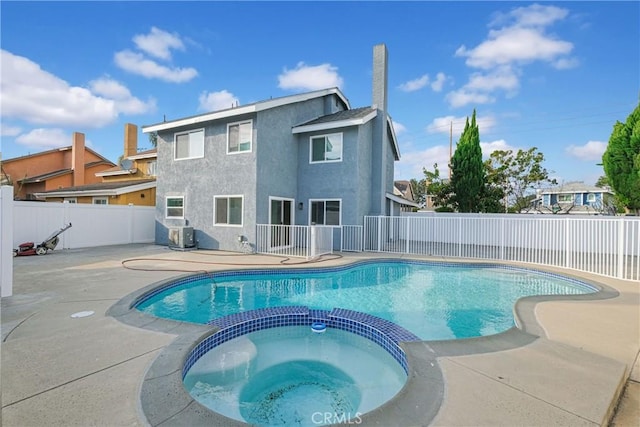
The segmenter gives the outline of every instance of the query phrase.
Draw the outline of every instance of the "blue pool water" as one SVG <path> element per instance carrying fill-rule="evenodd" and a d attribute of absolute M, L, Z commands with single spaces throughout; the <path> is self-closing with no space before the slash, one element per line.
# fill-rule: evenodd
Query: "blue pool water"
<path fill-rule="evenodd" d="M 208 408 L 231 418 L 257 425 L 314 426 L 349 421 L 357 423 L 360 415 L 376 408 L 396 395 L 406 381 L 407 375 L 398 362 L 384 349 L 370 340 L 342 330 L 329 328 L 322 334 L 315 333 L 307 326 L 287 326 L 252 332 L 226 342 L 208 351 L 195 362 L 184 377 L 184 385 L 192 397 Z"/>
<path fill-rule="evenodd" d="M 512 309 L 520 297 L 534 295 L 582 294 L 596 292 L 594 288 L 574 280 L 531 270 L 469 264 L 465 265 L 402 261 L 378 261 L 337 268 L 294 270 L 267 270 L 217 274 L 199 280 L 170 287 L 138 303 L 137 309 L 158 317 L 203 324 L 226 315 L 259 308 L 294 305 L 326 310 L 342 308 L 368 313 L 398 324 L 424 340 L 455 339 L 491 335 L 507 330 L 514 325 Z"/>

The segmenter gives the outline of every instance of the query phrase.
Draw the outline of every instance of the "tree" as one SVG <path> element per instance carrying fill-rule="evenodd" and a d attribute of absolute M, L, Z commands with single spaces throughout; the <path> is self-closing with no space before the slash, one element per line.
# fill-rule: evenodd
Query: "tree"
<path fill-rule="evenodd" d="M 539 188 L 544 184 L 557 185 L 556 179 L 549 179 L 549 172 L 542 166 L 544 155 L 535 146 L 525 151 L 519 149 L 515 156 L 512 150 L 497 150 L 491 153 L 490 158 L 484 163 L 487 174 L 487 183 L 502 189 L 504 197 L 504 211 L 520 212 L 529 206 L 533 198 L 531 197 L 535 190 Z"/>
<path fill-rule="evenodd" d="M 480 208 L 482 196 L 485 185 L 485 175 L 480 144 L 479 131 L 476 121 L 476 111 L 474 109 L 471 121 L 467 118 L 464 130 L 457 145 L 456 149 L 451 161 L 451 187 L 453 194 L 452 201 L 459 212 L 478 212 Z"/>
<path fill-rule="evenodd" d="M 410 179 L 410 183 L 415 202 L 421 205 L 425 203 L 426 199 L 426 183 L 424 179 L 420 180 L 416 180 L 415 178 Z"/>
<path fill-rule="evenodd" d="M 437 163 L 433 165 L 434 170 L 430 171 L 425 168 L 423 168 L 425 187 L 425 201 L 427 196 L 431 196 L 433 201 L 433 205 L 436 209 L 436 211 L 450 211 L 454 210 L 450 207 L 452 195 L 451 186 L 449 182 L 446 182 L 441 178 Z"/>
<path fill-rule="evenodd" d="M 604 213 L 608 213 L 614 215 L 617 213 L 621 213 L 625 212 L 625 207 L 624 203 L 620 201 L 619 197 L 614 193 L 612 197 L 610 194 L 605 194 L 602 202 L 603 208 Z M 601 188 L 611 189 L 608 178 L 606 176 L 600 176 L 595 184 L 596 187 Z"/>
<path fill-rule="evenodd" d="M 620 201 L 624 204 L 626 208 L 640 215 L 640 103 L 628 117 L 625 123 L 616 122 L 609 140 L 607 148 L 602 158 L 605 173 L 610 184 Z"/>
<path fill-rule="evenodd" d="M 158 138 L 157 132 L 150 132 L 148 136 L 150 142 L 154 148 L 157 147 L 157 136 Z"/>

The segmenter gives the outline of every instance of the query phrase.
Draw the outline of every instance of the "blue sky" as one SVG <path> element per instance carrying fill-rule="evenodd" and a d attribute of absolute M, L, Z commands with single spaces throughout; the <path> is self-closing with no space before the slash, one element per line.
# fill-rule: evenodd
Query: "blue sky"
<path fill-rule="evenodd" d="M 354 108 L 371 105 L 372 48 L 384 42 L 389 50 L 389 108 L 400 144 L 401 160 L 396 163 L 396 179 L 422 178 L 422 168 L 438 163 L 442 176 L 448 174 L 449 132 L 452 123 L 454 144 L 459 138 L 466 118 L 476 108 L 484 156 L 496 149 L 538 148 L 546 157 L 544 165 L 559 182 L 581 180 L 592 185 L 603 172 L 599 163 L 616 120 L 624 121 L 638 103 L 640 92 L 640 2 L 99 2 L 0 2 L 1 23 L 1 118 L 2 158 L 6 159 L 70 144 L 73 131 L 85 133 L 88 146 L 114 162 L 122 153 L 125 122 L 142 126 L 223 108 L 328 87 L 339 86 Z M 140 133 L 139 148 L 150 148 L 147 135 Z"/>

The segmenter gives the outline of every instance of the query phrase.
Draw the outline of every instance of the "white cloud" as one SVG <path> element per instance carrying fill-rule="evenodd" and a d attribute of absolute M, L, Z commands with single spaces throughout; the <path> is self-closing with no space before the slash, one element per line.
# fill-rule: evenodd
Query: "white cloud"
<path fill-rule="evenodd" d="M 433 91 L 438 92 L 439 92 L 443 89 L 444 83 L 445 83 L 447 79 L 445 74 L 441 72 L 438 72 L 436 76 L 436 80 L 431 82 L 430 85 Z"/>
<path fill-rule="evenodd" d="M 156 102 L 153 98 L 145 102 L 133 96 L 127 87 L 117 81 L 107 77 L 103 77 L 90 82 L 89 86 L 93 93 L 109 98 L 114 100 L 117 111 L 127 114 L 140 114 L 155 111 L 156 107 Z"/>
<path fill-rule="evenodd" d="M 300 61 L 294 70 L 289 70 L 286 69 L 278 76 L 279 88 L 291 90 L 316 90 L 334 87 L 342 88 L 343 84 L 343 80 L 338 73 L 338 68 L 329 64 L 323 64 L 315 66 L 309 66 Z"/>
<path fill-rule="evenodd" d="M 22 129 L 20 127 L 7 125 L 6 123 L 0 122 L 0 136 L 6 136 L 10 137 L 14 136 L 19 135 Z"/>
<path fill-rule="evenodd" d="M 399 135 L 403 133 L 407 130 L 405 126 L 398 122 L 394 121 L 392 121 L 393 125 L 396 135 Z"/>
<path fill-rule="evenodd" d="M 451 107 L 456 108 L 465 106 L 471 104 L 475 105 L 488 104 L 495 102 L 495 97 L 489 95 L 489 94 L 471 91 L 463 87 L 463 88 L 448 93 L 445 98 L 447 100 Z"/>
<path fill-rule="evenodd" d="M 565 19 L 568 15 L 568 10 L 552 6 L 535 4 L 530 6 L 516 8 L 507 13 L 498 14 L 489 26 L 501 28 L 490 29 L 486 39 L 473 48 L 468 48 L 462 44 L 456 51 L 454 55 L 467 58 L 465 62 L 469 67 L 484 70 L 472 74 L 468 82 L 460 88 L 448 94 L 446 98 L 451 106 L 455 108 L 471 104 L 484 104 L 495 101 L 494 92 L 505 91 L 507 97 L 515 96 L 519 88 L 519 78 L 525 65 L 535 62 L 545 62 L 557 69 L 573 68 L 579 64 L 578 60 L 570 56 L 574 47 L 573 43 L 547 33 L 547 28 L 556 22 Z"/>
<path fill-rule="evenodd" d="M 403 154 L 401 158 L 396 164 L 396 179 L 409 179 L 414 178 L 419 180 L 424 178 L 423 168 L 433 172 L 433 165 L 437 163 L 441 178 L 448 178 L 449 146 L 439 145 L 424 150 L 408 152 Z"/>
<path fill-rule="evenodd" d="M 551 64 L 553 67 L 560 70 L 567 69 L 575 68 L 575 67 L 579 66 L 580 62 L 577 58 L 561 58 Z"/>
<path fill-rule="evenodd" d="M 199 74 L 195 69 L 190 67 L 186 68 L 172 67 L 161 65 L 139 53 L 136 53 L 129 50 L 125 50 L 115 53 L 114 58 L 116 65 L 126 71 L 149 78 L 156 78 L 167 82 L 176 83 L 181 83 L 191 80 Z"/>
<path fill-rule="evenodd" d="M 428 125 L 426 129 L 428 133 L 439 133 L 448 134 L 452 133 L 454 141 L 457 141 L 463 132 L 467 117 L 456 117 L 452 115 L 436 118 Z M 480 134 L 481 136 L 483 131 L 488 131 L 494 127 L 496 123 L 494 116 L 476 116 L 476 122 L 478 126 Z"/>
<path fill-rule="evenodd" d="M 2 117 L 18 118 L 24 121 L 37 124 L 49 124 L 85 127 L 101 127 L 114 121 L 118 115 L 118 109 L 114 100 L 95 95 L 88 89 L 70 85 L 65 81 L 50 73 L 41 69 L 39 65 L 24 57 L 16 55 L 1 49 L 2 77 L 0 88 L 0 96 L 2 108 Z"/>
<path fill-rule="evenodd" d="M 505 151 L 509 150 L 516 151 L 518 150 L 514 147 L 510 146 L 505 140 L 502 139 L 489 142 L 479 142 L 485 159 L 489 157 L 492 152 L 500 150 Z"/>
<path fill-rule="evenodd" d="M 606 142 L 598 141 L 588 141 L 587 143 L 581 146 L 572 145 L 568 146 L 565 150 L 570 156 L 578 159 L 584 161 L 598 161 L 602 159 L 602 156 L 606 149 L 608 144 Z"/>
<path fill-rule="evenodd" d="M 500 67 L 488 73 L 473 73 L 470 77 L 468 83 L 463 88 L 468 90 L 475 91 L 491 92 L 499 89 L 507 91 L 514 91 L 518 89 L 519 85 L 519 81 L 517 75 L 511 67 Z"/>
<path fill-rule="evenodd" d="M 466 64 L 475 68 L 489 69 L 496 66 L 514 64 L 525 64 L 539 60 L 549 62 L 557 60 L 560 56 L 569 54 L 573 48 L 573 44 L 565 41 L 554 39 L 536 28 L 528 28 L 513 27 L 497 30 L 490 30 L 489 39 L 469 51 L 462 45 L 456 52 L 456 56 L 467 56 Z"/>
<path fill-rule="evenodd" d="M 71 136 L 61 129 L 55 128 L 46 129 L 44 128 L 38 128 L 17 137 L 16 142 L 27 147 L 40 150 L 43 149 L 48 149 L 62 147 L 71 145 Z"/>
<path fill-rule="evenodd" d="M 233 106 L 239 103 L 238 98 L 226 90 L 215 92 L 202 92 L 199 98 L 199 105 L 198 110 L 203 111 L 213 111 L 231 108 Z"/>
<path fill-rule="evenodd" d="M 568 16 L 568 10 L 553 6 L 534 4 L 529 6 L 516 8 L 507 13 L 498 13 L 490 24 L 490 26 L 496 26 L 511 23 L 520 26 L 546 26 L 563 19 Z"/>
<path fill-rule="evenodd" d="M 2 79 L 0 87 L 1 111 L 3 118 L 15 118 L 26 122 L 40 125 L 73 126 L 98 128 L 112 123 L 121 114 L 139 114 L 155 110 L 155 100 L 144 102 L 133 96 L 125 86 L 107 77 L 100 78 L 89 83 L 88 87 L 73 86 L 60 78 L 44 70 L 37 64 L 27 58 L 16 55 L 1 49 Z"/>
<path fill-rule="evenodd" d="M 171 54 L 170 49 L 185 50 L 184 45 L 178 34 L 172 34 L 152 26 L 150 34 L 142 35 L 142 34 L 134 36 L 133 40 L 137 47 L 141 50 L 152 56 L 165 60 L 171 60 Z"/>
<path fill-rule="evenodd" d="M 401 84 L 397 87 L 401 90 L 405 92 L 411 92 L 416 91 L 426 86 L 429 82 L 429 75 L 425 74 L 420 77 Z"/>

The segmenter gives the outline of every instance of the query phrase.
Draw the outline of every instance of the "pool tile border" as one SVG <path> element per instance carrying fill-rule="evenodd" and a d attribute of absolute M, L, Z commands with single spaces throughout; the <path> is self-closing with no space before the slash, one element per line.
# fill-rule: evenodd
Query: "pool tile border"
<path fill-rule="evenodd" d="M 421 341 L 418 337 L 405 329 L 389 321 L 364 313 L 345 309 L 321 310 L 312 310 L 304 306 L 284 306 L 246 311 L 215 319 L 207 324 L 215 328 L 215 332 L 201 341 L 187 355 L 182 371 L 183 378 L 197 360 L 211 349 L 228 341 L 249 333 L 270 328 L 286 326 L 309 326 L 313 323 L 319 321 L 325 323 L 327 327 L 347 331 L 371 340 L 387 351 L 402 367 L 408 375 L 409 369 L 405 352 L 400 346 L 400 342 Z"/>

